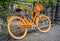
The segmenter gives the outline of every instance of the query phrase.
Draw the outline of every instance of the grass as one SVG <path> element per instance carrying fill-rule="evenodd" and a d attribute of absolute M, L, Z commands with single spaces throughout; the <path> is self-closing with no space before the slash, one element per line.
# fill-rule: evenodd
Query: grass
<path fill-rule="evenodd" d="M 6 28 L 1 30 L 3 31 L 1 33 L 0 31 L 0 35 L 6 35 L 8 33 L 8 29 Z"/>

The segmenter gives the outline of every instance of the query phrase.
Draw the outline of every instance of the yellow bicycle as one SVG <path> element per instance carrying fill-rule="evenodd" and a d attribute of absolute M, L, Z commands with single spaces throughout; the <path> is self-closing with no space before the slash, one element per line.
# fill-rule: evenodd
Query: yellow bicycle
<path fill-rule="evenodd" d="M 31 28 L 32 25 L 33 27 L 33 25 L 37 27 L 38 30 L 44 33 L 49 31 L 51 27 L 51 22 L 49 18 L 49 17 L 46 16 L 42 14 L 39 14 L 40 11 L 44 9 L 42 8 L 44 8 L 42 4 L 37 4 L 35 8 L 34 6 L 34 10 L 33 10 L 31 15 L 31 19 L 32 20 L 28 21 L 25 16 L 24 18 L 17 16 L 12 16 L 7 20 L 8 22 L 8 31 L 11 36 L 16 39 L 21 39 L 25 37 L 27 33 L 27 28 Z M 18 28 L 19 32 L 24 32 L 22 33 L 21 33 L 17 35 L 16 36 L 17 33 L 16 28 L 17 27 L 17 30 Z M 44 25 L 44 26 L 40 26 L 43 25 Z M 15 28 L 13 29 L 14 26 Z M 12 30 L 16 30 L 14 31 Z M 16 33 L 14 32 L 16 31 Z M 46 21 L 46 24 L 45 23 Z M 17 25 L 16 26 L 16 24 L 17 24 Z M 46 25 L 46 28 L 45 26 Z"/>

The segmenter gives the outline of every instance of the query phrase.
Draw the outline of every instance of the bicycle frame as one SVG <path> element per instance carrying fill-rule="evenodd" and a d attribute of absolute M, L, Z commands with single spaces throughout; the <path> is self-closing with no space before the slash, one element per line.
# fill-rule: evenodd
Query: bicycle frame
<path fill-rule="evenodd" d="M 13 38 L 15 38 L 15 39 L 21 39 L 24 38 L 26 35 L 27 34 L 27 28 L 31 28 L 32 24 L 33 26 L 37 26 L 37 28 L 40 32 L 44 32 L 44 33 L 50 30 L 51 27 L 51 22 L 50 20 L 49 17 L 45 16 L 45 15 L 39 14 L 40 11 L 43 10 L 43 5 L 39 4 L 34 9 L 32 12 L 31 16 L 30 16 L 32 20 L 28 21 L 28 19 L 26 18 L 26 16 L 24 16 L 24 18 L 18 16 L 12 16 L 7 20 L 8 21 L 8 31 L 10 35 L 12 36 Z M 23 28 L 24 31 L 23 31 L 23 35 L 22 35 L 18 37 L 18 36 L 14 35 L 13 32 L 11 31 L 12 29 L 11 28 L 13 27 L 13 25 L 11 25 L 11 23 L 14 19 L 19 19 L 20 23 L 16 26 L 20 28 Z M 44 29 L 42 29 L 40 28 L 41 26 L 39 24 L 40 21 L 43 24 L 45 23 L 44 17 L 45 19 L 48 20 L 48 25 L 47 26 L 48 28 L 44 28 Z M 34 14 L 35 14 L 35 15 Z M 33 16 L 34 15 L 34 16 Z"/>
<path fill-rule="evenodd" d="M 41 16 L 40 15 L 38 12 L 35 16 L 36 17 L 33 17 L 33 13 L 32 12 L 31 18 L 33 18 L 33 20 L 28 21 L 25 16 L 23 20 L 27 23 L 25 24 L 20 23 L 18 26 L 19 27 L 25 27 L 30 28 L 32 25 L 37 26 L 38 24 L 37 25 L 35 19 L 36 21 L 37 17 Z M 33 12 L 34 12 L 34 11 L 33 10 Z"/>

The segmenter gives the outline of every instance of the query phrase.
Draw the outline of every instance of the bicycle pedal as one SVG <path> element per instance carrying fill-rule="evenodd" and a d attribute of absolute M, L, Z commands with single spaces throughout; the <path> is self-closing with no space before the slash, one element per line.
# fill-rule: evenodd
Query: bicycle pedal
<path fill-rule="evenodd" d="M 36 29 L 36 26 L 32 25 L 34 26 L 31 26 L 32 29 Z"/>

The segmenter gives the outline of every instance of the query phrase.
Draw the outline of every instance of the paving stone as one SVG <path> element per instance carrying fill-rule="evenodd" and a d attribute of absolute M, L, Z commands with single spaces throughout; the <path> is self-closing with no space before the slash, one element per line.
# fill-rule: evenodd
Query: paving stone
<path fill-rule="evenodd" d="M 56 26 L 52 26 L 50 30 L 46 33 L 42 33 L 38 31 L 30 33 L 28 33 L 24 39 L 18 40 L 11 39 L 8 41 L 60 41 L 60 25 L 54 25 Z"/>

